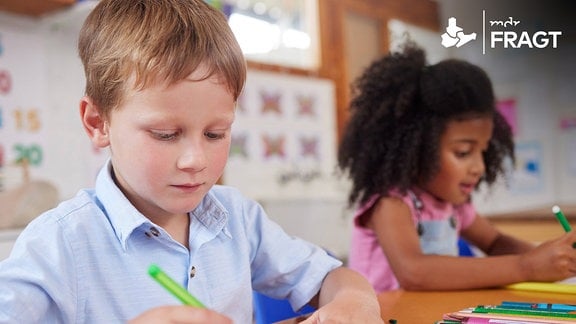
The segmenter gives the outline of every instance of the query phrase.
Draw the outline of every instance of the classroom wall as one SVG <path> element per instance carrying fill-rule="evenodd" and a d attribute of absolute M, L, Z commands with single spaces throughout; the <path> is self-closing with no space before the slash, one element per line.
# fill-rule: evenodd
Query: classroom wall
<path fill-rule="evenodd" d="M 37 19 L 0 12 L 0 39 L 2 51 L 0 55 L 0 70 L 8 74 L 11 81 L 11 89 L 0 96 L 0 113 L 2 117 L 0 127 L 0 144 L 3 152 L 0 167 L 2 189 L 7 190 L 21 185 L 23 181 L 21 169 L 15 162 L 23 156 L 28 155 L 31 159 L 29 167 L 30 178 L 34 180 L 45 180 L 57 187 L 61 199 L 71 198 L 82 187 L 91 186 L 98 168 L 107 156 L 107 152 L 94 149 L 83 131 L 79 117 L 79 101 L 84 92 L 84 82 L 82 66 L 76 51 L 76 40 L 81 24 L 91 8 L 92 3 L 83 3 L 64 12 Z"/>

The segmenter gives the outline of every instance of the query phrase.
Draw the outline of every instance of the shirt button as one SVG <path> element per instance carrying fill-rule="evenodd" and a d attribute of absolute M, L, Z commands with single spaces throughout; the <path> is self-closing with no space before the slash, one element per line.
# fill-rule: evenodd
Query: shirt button
<path fill-rule="evenodd" d="M 195 276 L 196 272 L 196 270 L 195 266 L 192 266 L 191 270 L 190 271 L 190 278 L 193 278 Z"/>
<path fill-rule="evenodd" d="M 154 227 L 151 227 L 150 229 L 150 233 L 156 237 L 160 236 L 160 233 L 158 229 Z"/>

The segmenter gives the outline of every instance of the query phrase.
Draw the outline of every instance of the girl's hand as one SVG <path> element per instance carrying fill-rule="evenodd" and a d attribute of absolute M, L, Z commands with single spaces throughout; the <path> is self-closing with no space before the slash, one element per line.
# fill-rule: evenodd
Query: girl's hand
<path fill-rule="evenodd" d="M 148 323 L 152 324 L 159 323 L 171 323 L 194 324 L 206 323 L 215 324 L 232 324 L 232 320 L 225 316 L 214 311 L 204 308 L 199 308 L 181 305 L 183 306 L 165 306 L 154 308 L 145 312 L 127 323 L 132 324 L 143 324 Z"/>
<path fill-rule="evenodd" d="M 556 239 L 545 242 L 538 246 L 534 249 L 522 255 L 520 260 L 521 264 L 521 269 L 525 269 L 526 273 L 527 281 L 556 281 L 565 279 L 576 275 L 576 250 L 573 246 L 573 243 L 576 242 L 576 231 L 572 231 Z"/>

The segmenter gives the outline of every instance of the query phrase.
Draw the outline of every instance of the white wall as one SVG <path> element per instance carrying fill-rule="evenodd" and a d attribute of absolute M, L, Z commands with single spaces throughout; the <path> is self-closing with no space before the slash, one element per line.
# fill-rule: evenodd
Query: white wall
<path fill-rule="evenodd" d="M 348 255 L 352 225 L 352 211 L 346 207 L 346 198 L 342 196 L 342 199 L 315 199 L 283 200 L 268 200 L 261 203 L 271 218 L 282 226 L 286 232 L 317 244 L 321 246 L 334 255 L 346 261 Z"/>

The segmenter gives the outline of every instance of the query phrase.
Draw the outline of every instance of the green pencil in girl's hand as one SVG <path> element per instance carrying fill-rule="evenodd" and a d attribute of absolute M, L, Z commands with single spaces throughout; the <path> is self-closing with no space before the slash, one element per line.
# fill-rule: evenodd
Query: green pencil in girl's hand
<path fill-rule="evenodd" d="M 561 224 L 565 232 L 569 232 L 571 231 L 571 227 L 567 219 L 559 207 L 559 206 L 556 205 L 552 207 L 552 210 L 558 220 Z M 576 248 L 576 242 L 571 245 L 575 248 Z"/>
<path fill-rule="evenodd" d="M 571 231 L 571 227 L 568 221 L 563 213 L 559 207 L 559 206 L 556 205 L 552 207 L 553 214 L 554 213 L 558 220 L 561 224 L 565 232 L 569 232 Z"/>
<path fill-rule="evenodd" d="M 156 265 L 152 264 L 148 269 L 148 273 L 159 283 L 166 289 L 181 301 L 183 304 L 201 308 L 205 308 L 205 306 L 185 289 L 172 279 L 166 274 Z"/>

